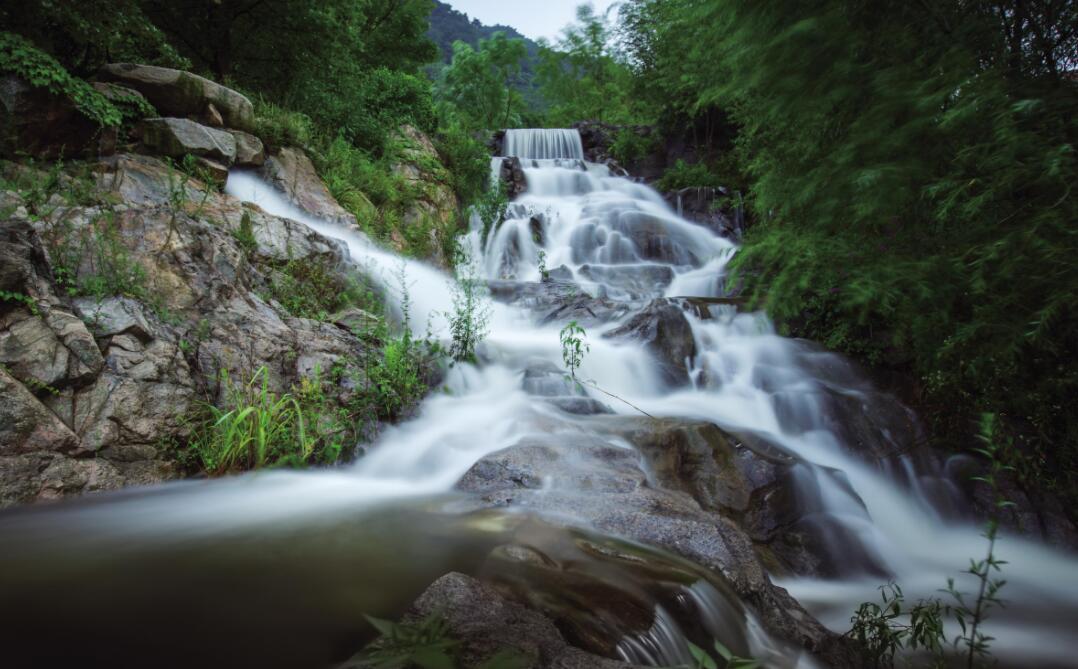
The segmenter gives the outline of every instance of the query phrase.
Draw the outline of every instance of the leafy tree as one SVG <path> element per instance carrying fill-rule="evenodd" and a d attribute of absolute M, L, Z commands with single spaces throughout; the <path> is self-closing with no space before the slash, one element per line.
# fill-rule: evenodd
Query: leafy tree
<path fill-rule="evenodd" d="M 735 263 L 756 299 L 791 330 L 866 359 L 912 371 L 920 377 L 924 407 L 940 439 L 964 444 L 969 421 L 981 410 L 994 411 L 1021 433 L 1018 450 L 1051 488 L 1073 492 L 1078 471 L 1078 417 L 1066 410 L 1067 398 L 1078 395 L 1078 373 L 1070 353 L 1078 348 L 1078 270 L 1074 229 L 1078 206 L 1071 192 L 1078 170 L 1078 89 L 1070 72 L 1078 61 L 1078 10 L 1072 2 L 950 1 L 923 3 L 822 0 L 795 4 L 763 0 L 636 0 L 629 61 L 641 76 L 660 74 L 655 99 L 667 96 L 675 110 L 690 115 L 709 108 L 725 108 L 738 126 L 737 153 L 753 187 L 749 200 L 758 219 Z"/>
<path fill-rule="evenodd" d="M 442 98 L 455 106 L 465 125 L 475 129 L 492 129 L 498 127 L 507 127 L 518 122 L 523 104 L 523 99 L 516 86 L 516 81 L 521 71 L 521 63 L 527 56 L 526 44 L 520 39 L 511 39 L 501 32 L 497 32 L 489 39 L 480 39 L 478 50 L 459 40 L 453 46 L 453 60 L 443 73 Z"/>
<path fill-rule="evenodd" d="M 566 28 L 555 46 L 541 41 L 537 79 L 543 96 L 550 106 L 548 113 L 548 122 L 554 125 L 567 125 L 575 120 L 592 119 L 602 122 L 629 122 L 633 117 L 629 92 L 631 83 L 630 70 L 622 60 L 613 25 L 606 14 L 597 14 L 591 4 L 578 6 L 576 23 Z"/>
<path fill-rule="evenodd" d="M 55 57 L 64 67 L 77 75 L 90 75 L 106 62 L 131 61 L 184 67 L 187 63 L 143 12 L 137 0 L 80 0 L 76 2 L 57 2 L 49 0 L 21 0 L 0 5 L 0 25 L 3 29 L 26 37 L 36 46 Z"/>

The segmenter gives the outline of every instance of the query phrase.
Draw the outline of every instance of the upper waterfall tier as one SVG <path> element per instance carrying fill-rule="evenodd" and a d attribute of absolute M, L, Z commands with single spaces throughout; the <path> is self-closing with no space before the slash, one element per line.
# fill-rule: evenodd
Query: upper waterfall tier
<path fill-rule="evenodd" d="M 503 148 L 504 155 L 527 159 L 568 159 L 585 160 L 581 136 L 576 129 L 511 129 L 506 131 Z"/>

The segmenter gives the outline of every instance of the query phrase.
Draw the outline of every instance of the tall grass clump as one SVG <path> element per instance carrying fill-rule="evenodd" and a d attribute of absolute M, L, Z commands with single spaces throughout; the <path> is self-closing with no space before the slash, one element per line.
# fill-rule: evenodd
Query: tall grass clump
<path fill-rule="evenodd" d="M 206 406 L 210 418 L 196 432 L 192 445 L 206 471 L 212 474 L 222 474 L 233 470 L 252 469 L 298 461 L 303 462 L 312 454 L 314 443 L 307 431 L 302 406 L 293 394 L 277 394 L 269 389 L 269 373 L 266 367 L 260 367 L 246 384 L 234 384 L 227 371 L 222 372 L 221 380 L 226 390 L 225 407 Z"/>

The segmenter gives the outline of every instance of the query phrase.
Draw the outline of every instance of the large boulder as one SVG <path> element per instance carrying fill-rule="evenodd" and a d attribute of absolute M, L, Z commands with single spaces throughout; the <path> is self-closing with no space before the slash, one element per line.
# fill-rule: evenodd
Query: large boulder
<path fill-rule="evenodd" d="M 754 451 L 709 424 L 674 420 L 658 420 L 620 416 L 592 416 L 536 425 L 537 431 L 512 446 L 484 457 L 458 482 L 458 489 L 473 495 L 473 508 L 506 507 L 535 514 L 558 524 L 592 528 L 603 533 L 669 551 L 718 576 L 756 612 L 771 635 L 815 653 L 833 666 L 854 666 L 843 643 L 796 604 L 785 591 L 772 585 L 760 557 L 771 559 L 768 551 L 758 558 L 758 545 L 742 525 L 763 498 L 775 494 L 777 474 L 762 471 L 770 464 L 785 467 L 780 453 L 769 456 L 774 462 L 760 462 Z"/>
<path fill-rule="evenodd" d="M 317 173 L 313 164 L 303 151 L 295 148 L 285 148 L 267 159 L 258 172 L 294 204 L 305 212 L 315 217 L 348 225 L 356 225 L 357 221 L 355 216 L 343 208 L 335 199 Z"/>
<path fill-rule="evenodd" d="M 42 158 L 72 158 L 111 152 L 115 144 L 116 134 L 113 129 L 102 128 L 81 113 L 67 96 L 55 94 L 46 89 L 32 86 L 20 77 L 13 75 L 1 75 L 0 80 L 0 156 L 9 157 L 26 154 Z"/>
<path fill-rule="evenodd" d="M 238 92 L 194 74 L 176 69 L 129 63 L 117 63 L 103 66 L 96 75 L 102 81 L 119 83 L 138 91 L 163 115 L 182 117 L 195 117 L 208 122 L 215 112 L 219 114 L 225 126 L 246 131 L 254 130 L 254 109 L 250 100 Z"/>
<path fill-rule="evenodd" d="M 189 154 L 220 161 L 228 165 L 232 164 L 237 158 L 237 143 L 235 137 L 228 132 L 208 127 L 187 119 L 179 118 L 156 118 L 143 121 L 141 125 L 142 141 L 146 148 L 159 155 L 177 158 Z"/>
<path fill-rule="evenodd" d="M 607 338 L 639 341 L 657 359 L 663 381 L 672 386 L 684 385 L 689 382 L 688 368 L 696 355 L 696 344 L 692 329 L 682 309 L 670 300 L 656 299 L 622 325 L 604 334 Z"/>

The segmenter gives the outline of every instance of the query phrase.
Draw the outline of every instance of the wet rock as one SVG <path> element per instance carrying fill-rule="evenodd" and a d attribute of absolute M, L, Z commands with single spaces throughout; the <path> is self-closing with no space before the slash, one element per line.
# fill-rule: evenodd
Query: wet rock
<path fill-rule="evenodd" d="M 570 645 L 551 621 L 538 612 L 506 599 L 495 589 L 463 574 L 450 573 L 434 582 L 415 602 L 412 613 L 415 620 L 435 614 L 444 615 L 451 637 L 459 642 L 459 666 L 476 667 L 501 652 L 511 652 L 520 658 L 519 668 L 527 669 L 631 669 L 634 665 L 593 655 Z"/>
<path fill-rule="evenodd" d="M 205 126 L 190 120 L 181 118 L 158 118 L 142 121 L 141 128 L 143 145 L 154 154 L 176 158 L 189 154 L 221 161 L 230 166 L 236 159 L 236 140 L 230 133 Z"/>
<path fill-rule="evenodd" d="M 628 265 L 583 265 L 578 270 L 581 277 L 600 284 L 614 297 L 623 297 L 629 300 L 661 296 L 673 280 L 675 274 L 669 265 L 642 264 Z"/>
<path fill-rule="evenodd" d="M 557 323 L 563 324 L 575 320 L 584 327 L 598 326 L 624 317 L 632 308 L 630 304 L 617 303 L 605 298 L 594 298 L 573 284 L 564 282 L 523 282 L 502 280 L 487 282 L 492 298 L 498 301 L 523 307 L 533 312 L 536 322 L 540 324 Z"/>
<path fill-rule="evenodd" d="M 117 63 L 103 66 L 96 75 L 102 81 L 122 84 L 142 93 L 160 113 L 170 116 L 183 117 L 197 116 L 203 118 L 211 105 L 221 118 L 224 126 L 246 131 L 254 130 L 254 112 L 252 103 L 240 93 L 192 73 L 168 68 L 128 63 Z"/>
<path fill-rule="evenodd" d="M 527 189 L 527 181 L 519 158 L 514 156 L 503 158 L 499 170 L 499 178 L 506 186 L 508 198 L 512 200 L 524 193 Z"/>
<path fill-rule="evenodd" d="M 614 411 L 607 405 L 593 398 L 581 397 L 551 397 L 546 400 L 547 403 L 567 413 L 577 415 L 587 415 L 610 414 Z"/>
<path fill-rule="evenodd" d="M 621 326 L 604 334 L 606 338 L 639 341 L 658 360 L 663 380 L 670 386 L 677 386 L 689 383 L 688 367 L 696 355 L 696 345 L 691 326 L 680 308 L 667 299 L 656 299 Z"/>
<path fill-rule="evenodd" d="M 258 172 L 298 207 L 312 216 L 349 225 L 357 225 L 356 217 L 339 205 L 320 178 L 310 160 L 301 150 L 294 148 L 285 148 L 268 158 Z"/>
<path fill-rule="evenodd" d="M 699 187 L 688 187 L 663 195 L 671 208 L 684 218 L 708 228 L 720 236 L 730 239 L 740 239 L 745 227 L 744 212 L 736 203 L 732 204 L 728 201 L 729 194 L 725 188 Z"/>
<path fill-rule="evenodd" d="M 260 167 L 265 163 L 266 157 L 264 146 L 262 142 L 258 137 L 242 131 L 234 130 L 229 130 L 230 134 L 234 137 L 236 144 L 236 154 L 235 165 L 241 167 Z"/>
<path fill-rule="evenodd" d="M 563 264 L 548 271 L 547 276 L 547 280 L 552 281 L 569 282 L 573 281 L 574 276 L 570 268 Z"/>
<path fill-rule="evenodd" d="M 738 595 L 758 612 L 771 634 L 825 655 L 842 645 L 783 592 L 770 583 L 751 538 L 738 524 L 736 513 L 728 517 L 726 509 L 750 507 L 752 489 L 735 440 L 705 423 L 612 416 L 575 418 L 555 434 L 528 437 L 517 444 L 483 458 L 460 481 L 457 488 L 476 495 L 475 504 L 482 507 L 509 506 L 569 525 L 586 527 L 669 551 L 724 577 Z M 698 466 L 706 470 L 697 475 L 692 472 Z"/>
<path fill-rule="evenodd" d="M 110 146 L 115 146 L 115 134 L 113 130 L 103 129 L 82 114 L 66 96 L 54 94 L 46 89 L 32 86 L 22 78 L 14 75 L 2 75 L 0 79 L 0 156 L 15 158 L 22 153 L 41 158 L 68 158 L 107 153 Z"/>

